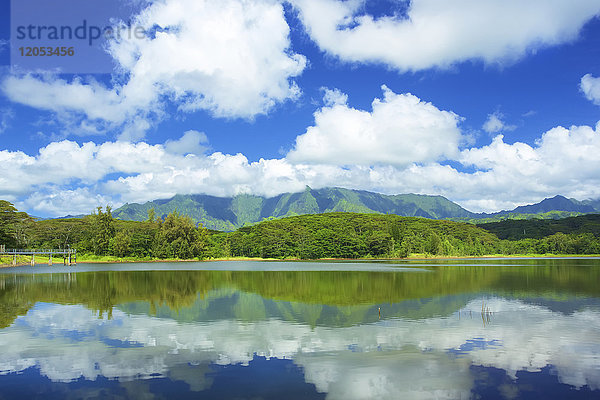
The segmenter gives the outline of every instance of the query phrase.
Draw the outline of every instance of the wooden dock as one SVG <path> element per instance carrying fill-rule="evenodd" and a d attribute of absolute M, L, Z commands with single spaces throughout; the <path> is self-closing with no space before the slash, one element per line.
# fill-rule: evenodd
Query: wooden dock
<path fill-rule="evenodd" d="M 63 265 L 76 265 L 77 251 L 71 248 L 65 249 L 5 249 L 4 246 L 0 246 L 0 255 L 13 255 L 12 265 L 16 267 L 17 261 L 17 256 L 31 256 L 31 265 L 35 266 L 35 259 L 36 255 L 41 256 L 48 256 L 49 260 L 48 264 L 53 266 L 53 257 L 63 258 Z"/>

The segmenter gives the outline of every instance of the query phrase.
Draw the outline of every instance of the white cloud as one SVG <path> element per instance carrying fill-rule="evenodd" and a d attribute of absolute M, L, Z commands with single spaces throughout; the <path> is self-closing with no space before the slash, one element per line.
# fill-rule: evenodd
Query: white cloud
<path fill-rule="evenodd" d="M 519 0 L 455 0 L 451 1 L 415 0 L 410 2 L 406 15 L 375 18 L 361 13 L 365 2 L 361 0 L 344 1 L 334 0 L 292 0 L 309 34 L 322 50 L 348 62 L 379 62 L 401 71 L 426 69 L 433 67 L 447 67 L 456 63 L 475 59 L 490 63 L 512 61 L 537 48 L 559 44 L 575 39 L 583 25 L 600 12 L 600 4 L 594 0 L 578 0 L 567 2 L 560 0 L 532 0 L 524 2 Z"/>
<path fill-rule="evenodd" d="M 289 30 L 281 3 L 268 0 L 249 1 L 233 0 L 216 1 L 200 0 L 167 0 L 152 3 L 133 19 L 133 23 L 149 32 L 156 31 L 154 36 L 141 39 L 124 37 L 111 43 L 109 50 L 119 67 L 121 75 L 117 75 L 113 87 L 107 87 L 94 81 L 84 82 L 78 78 L 68 81 L 51 76 L 9 76 L 2 83 L 2 89 L 11 101 L 69 116 L 80 122 L 84 120 L 108 129 L 123 128 L 122 140 L 138 140 L 151 126 L 150 121 L 164 117 L 162 103 L 173 100 L 181 112 L 205 110 L 218 117 L 251 119 L 260 114 L 266 114 L 279 103 L 299 97 L 300 91 L 293 78 L 301 74 L 306 64 L 305 57 L 290 51 Z"/>
<path fill-rule="evenodd" d="M 591 101 L 596 105 L 600 105 L 600 78 L 593 77 L 591 74 L 587 74 L 582 77 L 581 81 L 580 86 L 581 91 L 585 94 L 586 98 Z"/>
<path fill-rule="evenodd" d="M 306 133 L 297 137 L 294 149 L 287 154 L 289 161 L 341 165 L 359 164 L 363 165 L 382 164 L 402 165 L 447 159 L 457 155 L 461 136 L 458 126 L 460 119 L 455 113 L 440 110 L 430 103 L 423 102 L 416 96 L 409 94 L 396 94 L 383 85 L 384 98 L 372 101 L 372 112 L 354 109 L 345 105 L 347 98 L 339 92 L 329 91 L 325 93 L 325 106 L 315 113 L 315 125 L 307 129 Z"/>
<path fill-rule="evenodd" d="M 450 111 L 443 111 L 411 94 L 396 94 L 384 87 L 384 98 L 373 100 L 371 112 L 348 107 L 346 96 L 338 91 L 324 91 L 328 103 L 315 113 L 315 124 L 297 138 L 295 148 L 282 158 L 250 161 L 242 154 L 207 153 L 208 137 L 199 131 L 188 131 L 179 139 L 156 145 L 123 141 L 79 144 L 68 140 L 50 143 L 33 156 L 20 151 L 0 150 L 0 197 L 12 200 L 22 209 L 41 216 L 87 213 L 96 206 L 112 203 L 116 208 L 125 202 L 141 202 L 183 194 L 203 193 L 218 196 L 230 196 L 241 193 L 273 196 L 281 193 L 302 191 L 307 184 L 314 188 L 337 186 L 394 194 L 401 193 L 437 194 L 442 195 L 472 211 L 496 211 L 534 202 L 559 194 L 579 199 L 600 198 L 600 158 L 600 123 L 596 126 L 557 127 L 541 135 L 535 143 L 506 143 L 500 134 L 487 145 L 459 150 L 459 143 L 464 139 L 458 127 L 460 117 Z"/>
<path fill-rule="evenodd" d="M 208 148 L 208 139 L 205 133 L 193 130 L 190 130 L 185 132 L 181 138 L 177 140 L 167 140 L 165 143 L 165 149 L 169 152 L 176 154 L 203 154 Z"/>
<path fill-rule="evenodd" d="M 331 107 L 337 105 L 347 105 L 348 96 L 337 88 L 331 89 L 324 87 L 320 89 L 324 92 L 323 98 L 323 102 L 327 107 Z"/>
<path fill-rule="evenodd" d="M 487 121 L 484 123 L 482 127 L 486 133 L 498 133 L 504 131 L 512 131 L 518 128 L 514 125 L 507 125 L 503 120 L 504 116 L 501 112 L 497 111 L 488 115 Z"/>
<path fill-rule="evenodd" d="M 2 89 L 7 95 L 11 101 L 54 112 L 61 113 L 68 111 L 84 114 L 87 119 L 92 120 L 101 119 L 111 123 L 121 123 L 128 118 L 127 109 L 121 108 L 122 100 L 116 91 L 106 89 L 99 83 L 93 80 L 86 82 L 77 77 L 71 82 L 49 76 L 38 78 L 31 75 L 26 75 L 21 77 L 13 76 L 7 76 L 2 83 Z"/>
<path fill-rule="evenodd" d="M 14 118 L 15 114 L 13 110 L 10 108 L 6 107 L 0 109 L 0 134 L 1 134 L 6 130 L 7 130 L 9 126 L 12 119 Z"/>
<path fill-rule="evenodd" d="M 40 212 L 46 215 L 60 216 L 84 214 L 89 214 L 100 206 L 111 205 L 111 199 L 95 192 L 87 187 L 72 189 L 68 189 L 50 185 L 42 191 L 37 191 L 30 195 L 23 203 L 17 204 L 18 207 L 22 207 Z"/>

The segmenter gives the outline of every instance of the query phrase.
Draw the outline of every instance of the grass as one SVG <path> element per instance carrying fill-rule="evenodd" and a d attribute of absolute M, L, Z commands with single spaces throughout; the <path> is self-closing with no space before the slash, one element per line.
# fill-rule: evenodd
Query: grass
<path fill-rule="evenodd" d="M 283 259 L 267 258 L 237 257 L 224 257 L 205 259 L 161 259 L 149 257 L 128 257 L 90 255 L 77 255 L 77 263 L 140 263 L 163 262 L 186 262 L 209 261 L 301 261 L 297 258 L 287 258 Z M 423 253 L 415 253 L 406 258 L 387 258 L 383 257 L 379 258 L 368 257 L 351 260 L 368 260 L 383 259 L 406 260 L 439 259 L 437 260 L 450 259 L 491 258 L 539 258 L 558 257 L 565 258 L 600 257 L 600 255 L 583 255 L 561 254 L 514 254 L 510 255 L 498 254 L 475 256 L 446 256 L 434 255 Z M 8 267 L 12 266 L 13 256 L 0 256 L 0 267 Z M 31 261 L 31 256 L 17 256 L 17 265 L 30 265 Z M 36 256 L 35 261 L 36 264 L 49 264 L 49 257 L 45 256 Z M 62 265 L 63 261 L 61 257 L 54 257 L 53 260 L 54 265 Z M 346 259 L 324 258 L 319 261 L 344 260 L 350 260 Z M 304 261 L 312 261 L 310 260 L 301 260 Z"/>

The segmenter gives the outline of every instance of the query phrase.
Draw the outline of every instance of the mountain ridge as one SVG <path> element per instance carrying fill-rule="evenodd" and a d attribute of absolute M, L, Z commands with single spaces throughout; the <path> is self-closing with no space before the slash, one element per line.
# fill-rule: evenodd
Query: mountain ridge
<path fill-rule="evenodd" d="M 229 231 L 266 220 L 290 216 L 341 211 L 346 212 L 376 213 L 475 222 L 486 222 L 505 219 L 518 218 L 535 214 L 550 213 L 549 218 L 579 215 L 589 213 L 600 212 L 600 202 L 588 201 L 579 201 L 561 196 L 556 196 L 531 205 L 517 207 L 513 210 L 488 214 L 482 213 L 474 213 L 440 195 L 401 194 L 388 195 L 367 191 L 332 187 L 313 189 L 307 186 L 304 191 L 295 193 L 285 193 L 271 197 L 243 194 L 230 197 L 220 197 L 202 194 L 184 195 L 176 195 L 169 199 L 158 199 L 141 204 L 137 203 L 126 204 L 113 211 L 113 217 L 124 220 L 146 220 L 149 209 L 154 208 L 156 216 L 163 217 L 174 211 L 190 216 L 194 221 L 212 229 Z M 599 208 L 593 207 L 597 203 Z"/>

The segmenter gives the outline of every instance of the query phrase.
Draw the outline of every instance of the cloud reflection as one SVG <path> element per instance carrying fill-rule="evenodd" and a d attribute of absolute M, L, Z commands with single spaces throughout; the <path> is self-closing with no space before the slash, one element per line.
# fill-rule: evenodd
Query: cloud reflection
<path fill-rule="evenodd" d="M 82 378 L 94 380 L 101 376 L 124 382 L 161 376 L 186 382 L 197 392 L 211 386 L 211 379 L 186 371 L 191 366 L 202 366 L 207 373 L 209 364 L 226 365 L 236 364 L 247 365 L 256 355 L 268 358 L 290 359 L 303 368 L 306 381 L 315 385 L 318 391 L 328 393 L 328 398 L 469 398 L 473 382 L 469 367 L 473 365 L 504 369 L 514 380 L 518 371 L 536 372 L 550 365 L 560 382 L 579 388 L 588 385 L 593 391 L 600 388 L 600 311 L 588 309 L 568 315 L 554 313 L 546 308 L 517 301 L 497 298 L 485 302 L 491 314 L 485 325 L 481 317 L 482 299 L 473 300 L 453 316 L 416 320 L 394 319 L 356 326 L 334 328 L 287 322 L 272 318 L 251 321 L 227 320 L 197 323 L 182 323 L 171 319 L 127 314 L 115 308 L 112 319 L 100 318 L 93 312 L 80 305 L 39 304 L 9 327 L 0 331 L 0 374 L 19 372 L 34 366 L 52 381 L 68 382 Z"/>

